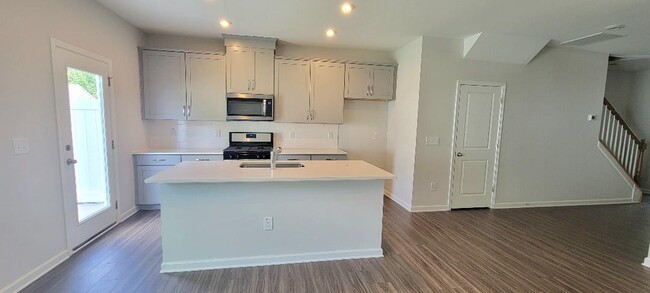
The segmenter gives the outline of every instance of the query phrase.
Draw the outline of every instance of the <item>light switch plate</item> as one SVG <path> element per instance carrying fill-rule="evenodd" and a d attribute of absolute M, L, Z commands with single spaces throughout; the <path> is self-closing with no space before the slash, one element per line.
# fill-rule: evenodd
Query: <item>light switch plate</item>
<path fill-rule="evenodd" d="M 436 146 L 440 144 L 440 138 L 438 137 L 426 137 L 425 140 L 425 145 L 427 145 Z"/>
<path fill-rule="evenodd" d="M 28 154 L 30 150 L 28 138 L 13 138 L 14 154 L 17 155 Z"/>

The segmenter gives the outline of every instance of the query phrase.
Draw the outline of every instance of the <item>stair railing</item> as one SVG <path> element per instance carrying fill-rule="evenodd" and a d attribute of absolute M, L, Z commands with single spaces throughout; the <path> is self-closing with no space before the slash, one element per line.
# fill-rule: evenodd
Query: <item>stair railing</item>
<path fill-rule="evenodd" d="M 634 180 L 638 184 L 640 178 L 643 165 L 644 153 L 647 147 L 646 139 L 641 139 L 633 132 L 629 126 L 609 102 L 605 97 L 603 105 L 600 134 L 600 140 L 606 147 L 611 154 L 615 157 L 618 162 Z"/>

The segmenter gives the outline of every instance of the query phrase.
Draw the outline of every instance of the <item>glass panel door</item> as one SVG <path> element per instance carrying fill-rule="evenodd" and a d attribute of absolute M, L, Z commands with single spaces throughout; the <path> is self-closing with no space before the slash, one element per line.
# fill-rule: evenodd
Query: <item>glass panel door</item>
<path fill-rule="evenodd" d="M 104 210 L 110 208 L 108 182 L 108 176 L 106 151 L 106 132 L 104 126 L 104 116 L 103 83 L 102 76 L 68 66 L 67 70 L 72 140 L 72 149 L 74 160 L 74 171 L 78 217 L 80 223 L 90 218 Z"/>

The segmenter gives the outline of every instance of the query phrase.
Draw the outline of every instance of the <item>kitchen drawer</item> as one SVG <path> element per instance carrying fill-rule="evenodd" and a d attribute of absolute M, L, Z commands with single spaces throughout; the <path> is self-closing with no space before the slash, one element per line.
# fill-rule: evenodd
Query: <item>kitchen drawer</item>
<path fill-rule="evenodd" d="M 311 159 L 310 155 L 293 155 L 283 154 L 279 154 L 278 156 L 278 160 L 282 160 L 287 161 L 287 160 L 291 161 L 296 160 L 309 160 Z"/>
<path fill-rule="evenodd" d="M 181 155 L 181 160 L 182 162 L 189 161 L 222 161 L 223 159 L 223 155 Z"/>
<path fill-rule="evenodd" d="M 138 155 L 136 159 L 136 165 L 141 166 L 172 166 L 180 163 L 181 159 L 181 155 Z"/>
<path fill-rule="evenodd" d="M 345 160 L 347 159 L 347 155 L 311 155 L 311 160 Z"/>

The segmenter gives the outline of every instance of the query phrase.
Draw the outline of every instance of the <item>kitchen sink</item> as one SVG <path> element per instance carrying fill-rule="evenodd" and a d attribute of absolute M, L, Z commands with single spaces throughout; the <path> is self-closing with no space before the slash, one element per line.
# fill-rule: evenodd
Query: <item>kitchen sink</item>
<path fill-rule="evenodd" d="M 240 168 L 269 168 L 270 170 L 271 164 L 266 162 L 265 163 L 251 162 L 245 162 L 240 164 Z M 276 168 L 302 168 L 305 166 L 301 163 L 297 162 L 277 162 L 276 164 Z"/>

